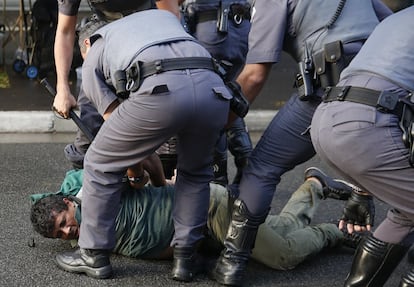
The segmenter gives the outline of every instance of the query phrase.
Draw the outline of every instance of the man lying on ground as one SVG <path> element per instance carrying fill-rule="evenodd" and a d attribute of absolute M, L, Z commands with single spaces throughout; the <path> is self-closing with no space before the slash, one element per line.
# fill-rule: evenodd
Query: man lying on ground
<path fill-rule="evenodd" d="M 333 223 L 310 224 L 322 199 L 332 198 L 346 201 L 355 187 L 343 181 L 331 178 L 317 168 L 311 167 L 305 171 L 305 181 L 293 194 L 279 215 L 269 215 L 265 223 L 260 226 L 251 257 L 271 268 L 282 270 L 292 269 L 308 258 L 318 253 L 327 247 L 333 247 L 343 244 L 354 248 L 359 241 L 359 237 L 348 237 Z M 170 244 L 174 231 L 172 216 L 172 209 L 174 198 L 174 186 L 172 183 L 157 188 L 149 184 L 138 190 L 126 184 L 122 195 L 121 208 L 116 220 L 116 234 L 117 242 L 113 252 L 119 254 L 144 259 L 165 259 L 172 258 L 172 250 Z M 43 236 L 50 238 L 60 238 L 66 240 L 76 240 L 79 236 L 82 190 L 82 170 L 74 170 L 68 172 L 60 190 L 56 193 L 32 195 L 31 221 L 35 230 Z M 221 185 L 210 183 L 210 201 L 207 231 L 213 245 L 221 247 L 225 237 L 230 218 L 230 212 L 228 206 L 229 194 L 226 188 Z M 86 268 L 78 271 L 87 273 L 91 276 Z"/>

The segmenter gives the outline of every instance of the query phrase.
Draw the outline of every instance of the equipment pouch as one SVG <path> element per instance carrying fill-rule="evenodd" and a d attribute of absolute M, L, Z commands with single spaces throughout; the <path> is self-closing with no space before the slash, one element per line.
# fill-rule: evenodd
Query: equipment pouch
<path fill-rule="evenodd" d="M 299 99 L 303 101 L 309 100 L 309 99 L 313 94 L 313 84 L 311 71 L 310 71 L 306 68 L 306 64 L 303 62 L 299 62 L 299 72 L 296 76 L 295 86 L 297 87 L 298 91 Z"/>
<path fill-rule="evenodd" d="M 303 61 L 298 63 L 299 68 L 299 72 L 296 76 L 295 82 L 295 86 L 298 90 L 298 95 L 300 100 L 307 101 L 311 99 L 313 95 L 314 91 L 313 79 L 314 77 L 314 66 L 311 54 L 308 49 L 305 42 L 304 49 L 304 56 Z"/>
<path fill-rule="evenodd" d="M 139 88 L 141 84 L 141 79 L 140 66 L 141 62 L 138 61 L 133 64 L 127 69 L 126 74 L 127 81 L 126 86 L 126 90 L 130 92 L 136 92 Z"/>
<path fill-rule="evenodd" d="M 228 81 L 230 82 L 226 82 L 226 85 L 229 89 L 230 90 L 233 97 L 230 101 L 230 108 L 235 114 L 241 118 L 244 118 L 248 112 L 249 108 L 249 102 L 242 93 L 240 85 L 237 82 L 233 81 Z"/>
<path fill-rule="evenodd" d="M 127 84 L 127 79 L 126 74 L 124 70 L 118 70 L 114 72 L 114 78 L 115 82 L 113 84 L 115 89 L 116 95 L 120 98 L 124 99 L 128 98 L 129 94 L 129 92 L 126 88 Z"/>
<path fill-rule="evenodd" d="M 217 12 L 218 13 L 217 22 L 217 30 L 220 32 L 227 33 L 228 31 L 228 23 L 230 10 L 231 2 L 229 1 L 221 1 L 221 3 Z"/>
<path fill-rule="evenodd" d="M 400 120 L 399 125 L 403 133 L 402 139 L 404 144 L 409 150 L 409 162 L 412 167 L 414 167 L 414 106 L 413 95 L 409 94 L 408 96 L 399 100 L 404 103 L 402 114 Z"/>
<path fill-rule="evenodd" d="M 182 17 L 180 17 L 181 23 L 182 21 L 183 26 L 187 33 L 192 34 L 196 31 L 197 16 L 196 15 L 197 12 L 195 7 L 192 3 L 188 5 L 181 5 L 181 11 Z"/>
<path fill-rule="evenodd" d="M 324 88 L 330 86 L 334 86 L 338 83 L 340 74 L 344 68 L 348 65 L 349 61 L 346 60 L 343 54 L 343 47 L 341 41 L 337 41 L 325 44 L 323 51 L 318 53 L 314 57 L 315 71 L 319 79 L 320 86 Z"/>

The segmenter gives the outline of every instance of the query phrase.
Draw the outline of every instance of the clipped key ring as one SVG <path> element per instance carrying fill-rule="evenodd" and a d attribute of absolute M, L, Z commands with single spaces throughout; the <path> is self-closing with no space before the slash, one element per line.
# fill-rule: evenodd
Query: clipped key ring
<path fill-rule="evenodd" d="M 239 14 L 235 14 L 233 17 L 233 22 L 234 20 L 235 24 L 240 25 L 243 20 L 243 16 Z"/>

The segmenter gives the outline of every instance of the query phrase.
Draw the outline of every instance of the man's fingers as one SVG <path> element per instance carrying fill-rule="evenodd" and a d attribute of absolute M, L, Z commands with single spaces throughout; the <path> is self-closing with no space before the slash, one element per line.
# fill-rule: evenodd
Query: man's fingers
<path fill-rule="evenodd" d="M 52 106 L 52 111 L 57 115 L 62 118 L 63 118 L 67 119 L 68 117 L 69 116 L 65 115 L 65 113 L 60 111 L 54 106 Z"/>
<path fill-rule="evenodd" d="M 352 234 L 354 231 L 354 225 L 349 223 L 347 225 L 347 230 L 349 234 Z"/>
<path fill-rule="evenodd" d="M 339 229 L 342 230 L 344 229 L 345 225 L 345 221 L 344 220 L 340 220 L 338 226 Z"/>
<path fill-rule="evenodd" d="M 354 225 L 354 231 L 359 232 L 361 232 L 366 231 L 366 227 L 364 226 L 358 225 Z"/>

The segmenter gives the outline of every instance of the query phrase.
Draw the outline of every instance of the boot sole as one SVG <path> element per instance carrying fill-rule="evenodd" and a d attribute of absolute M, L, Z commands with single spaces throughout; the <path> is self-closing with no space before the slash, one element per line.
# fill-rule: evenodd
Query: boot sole
<path fill-rule="evenodd" d="M 56 261 L 58 266 L 62 269 L 69 272 L 76 273 L 84 273 L 89 276 L 93 278 L 100 279 L 106 279 L 111 277 L 113 273 L 112 266 L 110 265 L 105 266 L 97 268 L 86 266 L 73 266 L 67 265 L 57 259 Z"/>
<path fill-rule="evenodd" d="M 223 285 L 230 286 L 242 286 L 242 278 L 235 279 L 233 278 L 231 279 L 216 272 L 213 272 L 212 276 L 214 280 Z"/>
<path fill-rule="evenodd" d="M 195 274 L 194 273 L 189 271 L 187 272 L 178 272 L 178 270 L 174 269 L 173 269 L 171 273 L 172 277 L 173 280 L 183 282 L 190 282 L 192 281 Z"/>

